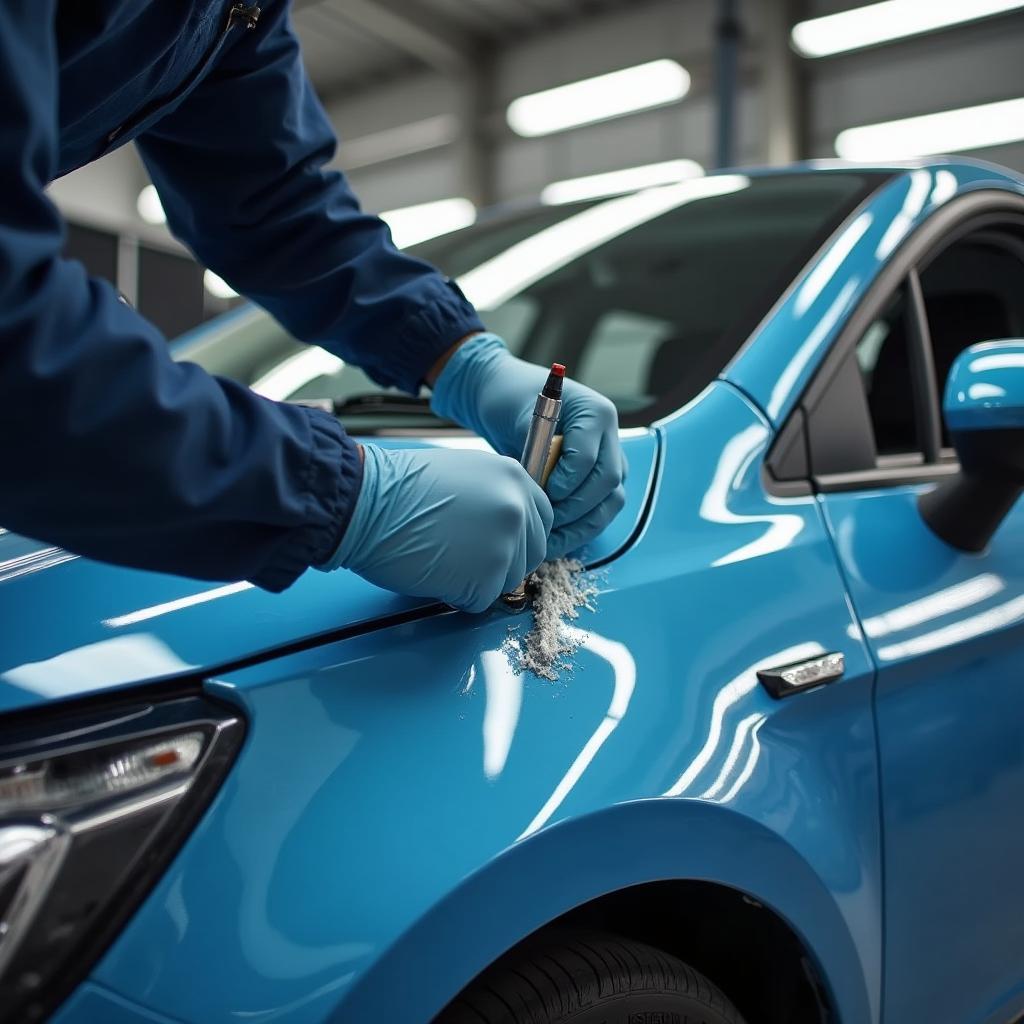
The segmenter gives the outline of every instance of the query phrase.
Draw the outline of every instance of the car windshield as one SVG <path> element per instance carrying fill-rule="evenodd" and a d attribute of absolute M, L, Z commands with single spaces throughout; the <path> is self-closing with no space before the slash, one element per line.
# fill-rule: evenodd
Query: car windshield
<path fill-rule="evenodd" d="M 693 398 L 717 375 L 814 252 L 878 181 L 876 174 L 834 171 L 760 176 L 719 175 L 590 203 L 536 207 L 495 216 L 410 249 L 458 281 L 488 327 L 502 336 L 512 351 L 538 364 L 565 363 L 571 376 L 605 394 L 617 405 L 622 426 L 645 426 Z M 175 347 L 175 358 L 192 360 L 211 372 L 234 378 L 275 400 L 328 400 L 346 427 L 357 433 L 418 433 L 443 429 L 424 402 L 378 386 L 355 367 L 319 348 L 301 345 L 262 310 L 230 313 L 221 325 L 207 325 Z"/>

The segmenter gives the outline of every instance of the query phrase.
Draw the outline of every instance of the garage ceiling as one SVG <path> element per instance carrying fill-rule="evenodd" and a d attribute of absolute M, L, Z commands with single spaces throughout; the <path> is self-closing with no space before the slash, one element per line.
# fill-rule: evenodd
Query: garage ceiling
<path fill-rule="evenodd" d="M 457 73 L 465 63 L 557 26 L 572 25 L 604 11 L 626 7 L 632 0 L 295 0 L 294 23 L 304 48 L 306 64 L 321 96 L 327 100 L 359 91 L 425 68 Z"/>

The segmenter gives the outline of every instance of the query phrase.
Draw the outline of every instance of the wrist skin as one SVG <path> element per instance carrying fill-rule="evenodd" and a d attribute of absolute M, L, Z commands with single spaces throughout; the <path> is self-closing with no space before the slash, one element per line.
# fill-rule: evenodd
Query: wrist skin
<path fill-rule="evenodd" d="M 474 331 L 459 339 L 439 357 L 427 372 L 424 379 L 427 385 L 433 387 L 444 368 L 457 350 L 463 344 L 471 338 L 481 333 L 480 331 Z"/>

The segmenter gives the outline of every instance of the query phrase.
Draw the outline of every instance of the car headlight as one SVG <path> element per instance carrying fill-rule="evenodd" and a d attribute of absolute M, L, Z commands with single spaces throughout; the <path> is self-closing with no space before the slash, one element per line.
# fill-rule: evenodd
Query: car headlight
<path fill-rule="evenodd" d="M 158 700 L 93 704 L 4 721 L 0 739 L 0 1023 L 41 1021 L 82 978 L 155 882 L 210 800 L 232 762 L 245 730 L 235 711 L 193 694 Z"/>

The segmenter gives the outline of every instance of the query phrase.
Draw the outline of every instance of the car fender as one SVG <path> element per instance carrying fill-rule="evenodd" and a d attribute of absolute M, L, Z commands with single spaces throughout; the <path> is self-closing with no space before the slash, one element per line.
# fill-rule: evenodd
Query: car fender
<path fill-rule="evenodd" d="M 785 920 L 811 955 L 848 1024 L 872 1021 L 863 965 L 843 914 L 828 887 L 802 856 L 777 833 L 728 808 L 686 799 L 654 799 L 634 801 L 555 824 L 506 850 L 445 895 L 403 933 L 361 978 L 337 1010 L 336 1021 L 409 1019 L 410 1007 L 416 1007 L 417 1019 L 428 1020 L 481 971 L 518 941 L 565 913 L 603 895 L 645 883 L 668 880 L 702 880 L 735 889 L 759 901 Z"/>

